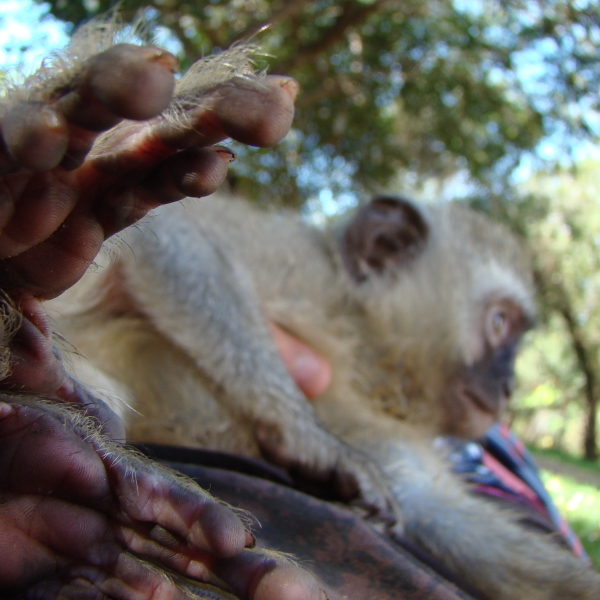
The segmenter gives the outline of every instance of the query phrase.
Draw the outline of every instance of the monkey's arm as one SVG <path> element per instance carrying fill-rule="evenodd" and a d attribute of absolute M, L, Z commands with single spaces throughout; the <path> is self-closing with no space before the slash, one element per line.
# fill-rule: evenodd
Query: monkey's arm
<path fill-rule="evenodd" d="M 274 345 L 251 275 L 214 236 L 209 223 L 195 222 L 186 215 L 185 207 L 169 207 L 158 212 L 150 231 L 130 230 L 123 238 L 123 252 L 116 277 L 124 277 L 126 292 L 154 327 L 191 357 L 197 366 L 220 390 L 219 397 L 242 422 L 248 423 L 261 449 L 267 457 L 312 479 L 332 482 L 343 497 L 348 499 L 356 497 L 385 520 L 393 520 L 395 506 L 377 469 L 360 453 L 349 448 L 322 428 L 315 418 L 312 409 L 289 375 Z"/>
<path fill-rule="evenodd" d="M 526 529 L 517 523 L 517 514 L 469 494 L 466 485 L 450 470 L 449 465 L 428 446 L 432 438 L 421 434 L 414 427 L 365 411 L 348 411 L 346 406 L 344 440 L 357 445 L 380 464 L 403 511 L 406 537 L 428 551 L 447 567 L 484 594 L 495 600 L 522 598 L 529 600 L 600 600 L 600 574 L 548 537 Z"/>
<path fill-rule="evenodd" d="M 160 111 L 170 99 L 173 58 L 156 49 L 117 46 L 106 53 L 75 61 L 75 71 L 57 71 L 68 80 L 44 82 L 41 97 L 31 81 L 8 97 L 0 116 L 2 132 L 0 238 L 0 284 L 24 313 L 18 333 L 3 311 L 0 366 L 12 372 L 2 382 L 0 418 L 0 595 L 42 598 L 188 598 L 160 570 L 141 561 L 138 554 L 186 573 L 231 589 L 242 598 L 323 597 L 311 576 L 275 558 L 241 550 L 253 540 L 237 517 L 198 488 L 104 439 L 82 414 L 42 399 L 52 394 L 83 404 L 92 401 L 102 417 L 108 414 L 98 401 L 67 377 L 54 351 L 48 324 L 38 299 L 52 297 L 76 280 L 90 263 L 104 238 L 142 215 L 149 207 L 190 194 L 190 186 L 198 193 L 210 193 L 223 177 L 232 153 L 222 149 L 201 148 L 231 134 L 253 144 L 272 143 L 285 132 L 290 122 L 295 85 L 280 77 L 258 84 L 251 78 L 223 81 L 216 88 L 204 89 L 206 102 L 196 102 L 180 109 L 181 118 L 196 124 L 194 139 L 177 144 L 182 130 L 160 117 L 148 123 L 128 123 L 110 133 L 91 158 L 84 158 L 100 131 L 124 117 L 146 118 Z M 230 106 L 237 101 L 248 102 L 249 112 L 244 114 Z M 271 123 L 269 109 L 279 115 Z M 25 396 L 24 390 L 45 396 Z"/>

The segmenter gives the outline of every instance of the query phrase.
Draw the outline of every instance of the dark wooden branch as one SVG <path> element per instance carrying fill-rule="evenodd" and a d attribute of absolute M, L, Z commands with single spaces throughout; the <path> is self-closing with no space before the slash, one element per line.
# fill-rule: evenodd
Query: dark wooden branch
<path fill-rule="evenodd" d="M 264 28 L 295 17 L 304 9 L 306 5 L 311 4 L 313 0 L 283 0 L 281 7 L 279 10 L 273 12 L 269 18 L 257 23 L 252 24 L 242 31 L 235 35 L 231 42 L 232 43 L 239 41 L 250 39 Z"/>
<path fill-rule="evenodd" d="M 586 423 L 584 437 L 584 455 L 587 460 L 594 460 L 598 458 L 598 450 L 596 440 L 597 433 L 598 381 L 596 375 L 596 362 L 585 337 L 585 333 L 580 326 L 574 313 L 567 292 L 561 284 L 555 283 L 546 286 L 547 280 L 542 273 L 536 272 L 536 279 L 541 288 L 551 295 L 551 305 L 563 318 L 569 332 L 572 346 L 578 366 L 584 377 L 584 395 L 587 406 Z"/>
<path fill-rule="evenodd" d="M 294 69 L 314 61 L 320 55 L 324 53 L 339 41 L 345 34 L 348 28 L 355 27 L 366 20 L 370 15 L 382 9 L 385 5 L 390 3 L 391 0 L 375 0 L 372 4 L 366 5 L 360 5 L 353 1 L 345 3 L 343 11 L 332 26 L 325 33 L 320 39 L 298 50 L 293 57 L 281 63 L 272 66 L 271 72 L 284 74 L 288 74 Z"/>
<path fill-rule="evenodd" d="M 598 404 L 597 391 L 597 383 L 593 361 L 584 339 L 583 333 L 570 309 L 570 306 L 564 305 L 559 310 L 565 321 L 571 337 L 573 350 L 574 350 L 580 368 L 584 376 L 584 390 L 587 406 L 587 411 L 584 438 L 584 454 L 586 459 L 595 461 L 598 457 L 598 453 L 596 440 L 597 426 L 597 418 L 596 416 Z"/>

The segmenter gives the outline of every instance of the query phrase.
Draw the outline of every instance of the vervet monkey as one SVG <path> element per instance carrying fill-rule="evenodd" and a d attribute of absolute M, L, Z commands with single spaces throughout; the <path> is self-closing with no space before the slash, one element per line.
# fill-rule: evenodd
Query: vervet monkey
<path fill-rule="evenodd" d="M 530 264 L 515 238 L 505 228 L 455 203 L 419 206 L 400 198 L 379 196 L 340 227 L 317 229 L 288 214 L 260 211 L 232 198 L 212 198 L 160 208 L 154 220 L 123 235 L 121 247 L 54 304 L 55 316 L 64 333 L 99 369 L 86 375 L 98 384 L 117 390 L 138 411 L 129 422 L 130 440 L 197 446 L 265 457 L 325 479 L 332 470 L 362 468 L 361 454 L 377 464 L 403 513 L 405 535 L 492 600 L 600 599 L 600 575 L 553 542 L 518 525 L 516 515 L 474 497 L 433 448 L 434 439 L 442 433 L 476 439 L 498 418 L 511 395 L 516 351 L 535 314 Z M 289 377 L 269 335 L 269 320 L 319 351 L 333 366 L 332 386 L 309 406 Z M 379 484 L 357 472 L 358 486 Z M 362 488 L 363 498 L 372 498 L 380 489 Z"/>
<path fill-rule="evenodd" d="M 39 301 L 58 295 L 82 275 L 105 239 L 158 204 L 214 191 L 224 177 L 233 152 L 213 144 L 229 136 L 254 145 L 272 145 L 285 134 L 291 122 L 296 85 L 290 78 L 247 75 L 247 52 L 240 47 L 193 68 L 172 97 L 177 60 L 169 53 L 154 47 L 115 44 L 115 28 L 108 22 L 95 22 L 78 32 L 68 50 L 56 55 L 23 84 L 9 86 L 0 102 L 0 171 L 2 206 L 0 213 L 0 313 L 0 597 L 5 598 L 131 600 L 166 598 L 181 600 L 200 597 L 175 583 L 166 569 L 217 585 L 205 597 L 229 597 L 232 590 L 241 598 L 270 600 L 303 597 L 322 600 L 323 593 L 314 578 L 281 556 L 243 549 L 255 545 L 246 521 L 192 482 L 129 451 L 116 442 L 124 436 L 119 422 L 103 403 L 65 371 L 53 345 L 49 323 Z M 117 126 L 98 140 L 98 134 L 121 121 Z M 80 405 L 69 408 L 65 401 Z"/>

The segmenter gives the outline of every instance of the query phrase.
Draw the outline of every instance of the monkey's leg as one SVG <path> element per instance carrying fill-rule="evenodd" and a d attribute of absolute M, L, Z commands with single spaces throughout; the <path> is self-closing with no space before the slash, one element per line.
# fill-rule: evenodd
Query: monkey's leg
<path fill-rule="evenodd" d="M 352 426 L 346 416 L 346 440 L 362 448 L 381 465 L 401 505 L 405 522 L 405 536 L 426 550 L 491 600 L 600 600 L 600 574 L 551 539 L 535 532 L 527 530 L 517 523 L 518 515 L 469 494 L 465 485 L 450 470 L 449 465 L 428 447 L 431 437 L 412 428 L 384 417 L 377 417 L 363 413 Z M 361 411 L 352 411 L 352 420 Z"/>
<path fill-rule="evenodd" d="M 189 222 L 183 210 L 160 210 L 151 231 L 131 230 L 124 238 L 124 251 L 116 277 L 123 276 L 126 293 L 133 297 L 140 310 L 164 336 L 186 352 L 222 392 L 220 396 L 233 412 L 251 427 L 259 445 L 266 456 L 281 465 L 297 469 L 312 479 L 333 481 L 341 495 L 348 500 L 356 497 L 386 521 L 398 516 L 394 502 L 378 470 L 360 452 L 350 449 L 320 426 L 310 406 L 290 377 L 273 343 L 252 281 L 246 271 L 227 256 L 227 251 L 211 236 L 209 227 Z"/>
<path fill-rule="evenodd" d="M 3 395 L 0 402 L 0 558 L 0 589 L 3 598 L 27 589 L 26 597 L 78 597 L 62 589 L 71 586 L 88 586 L 110 598 L 166 597 L 187 598 L 163 573 L 145 563 L 144 558 L 154 560 L 190 577 L 223 587 L 223 582 L 241 598 L 269 599 L 302 597 L 321 599 L 322 593 L 311 576 L 276 556 L 252 552 L 239 554 L 245 546 L 254 545 L 254 538 L 229 508 L 215 500 L 191 481 L 122 448 L 100 435 L 95 424 L 86 417 L 62 405 L 19 396 Z"/>
<path fill-rule="evenodd" d="M 494 600 L 525 598 L 533 600 L 600 600 L 600 574 L 595 571 L 547 536 L 527 530 L 517 523 L 518 515 L 470 495 L 453 474 L 445 472 L 446 466 L 441 463 L 432 469 L 417 460 L 408 469 L 414 477 L 405 477 L 405 469 L 389 468 L 389 475 L 401 483 L 393 487 L 401 502 L 406 518 L 406 535 L 440 559 L 443 563 Z M 419 472 L 424 467 L 429 476 L 425 482 Z"/>

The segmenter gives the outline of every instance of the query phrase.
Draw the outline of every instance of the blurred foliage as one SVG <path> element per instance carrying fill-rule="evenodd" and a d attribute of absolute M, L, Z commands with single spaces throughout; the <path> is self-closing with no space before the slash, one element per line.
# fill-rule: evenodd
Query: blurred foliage
<path fill-rule="evenodd" d="M 258 62 L 272 73 L 291 74 L 302 84 L 294 133 L 275 150 L 244 153 L 237 167 L 238 185 L 247 193 L 256 195 L 266 183 L 275 197 L 295 206 L 325 187 L 337 194 L 384 187 L 402 172 L 445 178 L 464 168 L 475 178 L 502 178 L 517 164 L 523 151 L 533 149 L 542 137 L 559 131 L 565 141 L 587 138 L 594 133 L 587 116 L 598 104 L 597 91 L 600 85 L 597 55 L 600 38 L 600 4 L 586 0 L 478 0 L 426 0 L 418 3 L 407 0 L 194 0 L 124 0 L 118 5 L 126 21 L 142 10 L 157 38 L 180 51 L 184 65 L 208 52 L 254 36 L 268 55 Z M 114 6 L 114 0 L 50 0 L 52 14 L 75 25 Z"/>

